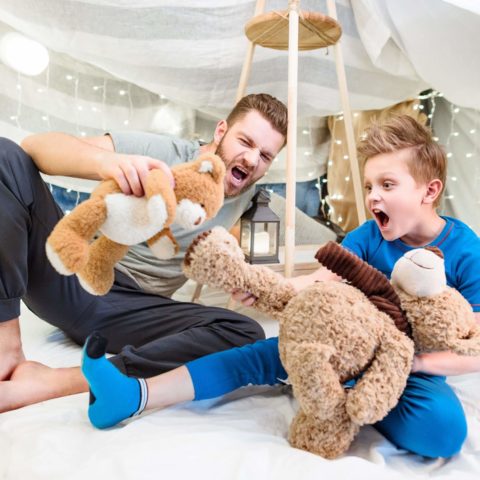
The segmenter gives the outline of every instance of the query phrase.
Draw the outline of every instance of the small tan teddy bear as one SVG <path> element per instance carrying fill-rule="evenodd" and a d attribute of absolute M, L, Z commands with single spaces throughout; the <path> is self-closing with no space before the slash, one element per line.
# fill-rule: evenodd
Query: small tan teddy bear
<path fill-rule="evenodd" d="M 79 205 L 57 224 L 47 240 L 46 247 L 47 256 L 52 265 L 60 274 L 67 275 L 76 274 L 83 288 L 94 295 L 105 295 L 110 289 L 114 280 L 114 265 L 127 253 L 129 246 L 146 241 L 155 256 L 162 259 L 172 258 L 178 251 L 178 244 L 170 231 L 170 225 L 174 222 L 186 229 L 194 228 L 216 215 L 223 204 L 225 167 L 221 157 L 208 153 L 191 162 L 175 166 L 171 169 L 175 182 L 174 189 L 162 169 L 151 170 L 148 174 L 144 197 L 123 194 L 120 188 L 114 180 L 107 180 L 100 183 L 89 199 Z M 90 242 L 98 230 L 102 235 L 92 243 Z"/>
<path fill-rule="evenodd" d="M 253 306 L 279 320 L 280 324 L 279 345 L 281 360 L 287 372 L 300 408 L 290 427 L 289 440 L 293 446 L 333 459 L 346 451 L 362 425 L 375 423 L 383 418 L 396 404 L 405 387 L 411 368 L 414 350 L 412 341 L 396 327 L 391 317 L 381 311 L 358 289 L 345 283 L 335 282 L 319 282 L 297 293 L 286 279 L 263 266 L 244 263 L 244 256 L 235 239 L 221 227 L 216 227 L 211 231 L 200 235 L 188 249 L 183 263 L 186 276 L 204 284 L 230 291 L 237 289 L 252 292 L 258 299 Z M 399 310 L 394 293 L 390 286 L 391 299 L 385 301 L 385 310 Z M 363 374 L 352 389 L 345 389 L 343 383 Z M 384 283 L 374 294 L 381 296 L 386 285 Z"/>

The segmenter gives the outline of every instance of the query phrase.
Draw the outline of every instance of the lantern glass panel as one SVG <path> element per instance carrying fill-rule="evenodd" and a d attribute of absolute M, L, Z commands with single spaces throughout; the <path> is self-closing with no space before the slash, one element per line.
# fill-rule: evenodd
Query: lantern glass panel
<path fill-rule="evenodd" d="M 276 256 L 277 250 L 277 235 L 278 223 L 266 222 L 254 222 L 254 229 L 253 254 L 254 257 Z"/>
<path fill-rule="evenodd" d="M 250 249 L 251 247 L 250 243 L 251 241 L 251 222 L 246 220 L 242 220 L 241 223 L 241 235 L 240 244 L 241 248 L 246 255 L 251 255 Z"/>

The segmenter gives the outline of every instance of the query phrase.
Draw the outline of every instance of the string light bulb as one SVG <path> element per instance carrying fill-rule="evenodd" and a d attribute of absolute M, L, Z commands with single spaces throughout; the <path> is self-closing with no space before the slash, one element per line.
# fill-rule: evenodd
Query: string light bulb
<path fill-rule="evenodd" d="M 49 57 L 48 50 L 41 44 L 17 32 L 9 32 L 2 36 L 0 40 L 0 59 L 9 67 L 22 74 L 30 76 L 36 76 L 42 73 L 47 67 L 49 63 Z"/>

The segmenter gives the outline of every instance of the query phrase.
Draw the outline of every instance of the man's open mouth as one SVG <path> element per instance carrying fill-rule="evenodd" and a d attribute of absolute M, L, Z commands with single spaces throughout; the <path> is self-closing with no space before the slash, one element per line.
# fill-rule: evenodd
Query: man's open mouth
<path fill-rule="evenodd" d="M 231 173 L 233 178 L 238 182 L 235 183 L 242 183 L 248 176 L 248 171 L 238 166 L 236 166 L 232 168 Z"/>
<path fill-rule="evenodd" d="M 384 212 L 378 209 L 377 209 L 372 210 L 372 211 L 377 221 L 381 227 L 385 227 L 388 225 L 389 221 L 389 216 Z"/>

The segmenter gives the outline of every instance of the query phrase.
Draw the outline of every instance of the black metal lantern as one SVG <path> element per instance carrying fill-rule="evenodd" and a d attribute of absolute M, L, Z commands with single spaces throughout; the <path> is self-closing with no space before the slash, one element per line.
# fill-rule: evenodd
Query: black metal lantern
<path fill-rule="evenodd" d="M 241 218 L 240 237 L 240 245 L 245 255 L 247 262 L 252 264 L 259 263 L 279 263 L 278 250 L 279 252 L 279 234 L 280 220 L 278 216 L 269 208 L 270 196 L 267 190 L 263 189 L 256 193 L 252 200 L 253 205 L 245 212 Z"/>

